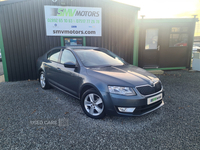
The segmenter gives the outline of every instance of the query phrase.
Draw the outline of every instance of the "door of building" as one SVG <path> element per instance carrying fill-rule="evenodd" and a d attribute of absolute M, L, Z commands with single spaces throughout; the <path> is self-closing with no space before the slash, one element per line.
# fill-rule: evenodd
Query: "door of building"
<path fill-rule="evenodd" d="M 143 68 L 158 68 L 159 66 L 159 58 L 160 42 L 160 31 L 158 27 L 156 28 L 146 28 L 144 33 L 143 31 L 143 39 L 146 39 L 143 41 L 142 48 L 143 49 L 142 51 L 143 63 L 142 61 Z"/>

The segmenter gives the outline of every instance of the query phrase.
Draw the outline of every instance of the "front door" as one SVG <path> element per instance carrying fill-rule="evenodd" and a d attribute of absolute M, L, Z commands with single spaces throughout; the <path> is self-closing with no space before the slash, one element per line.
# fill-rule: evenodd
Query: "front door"
<path fill-rule="evenodd" d="M 143 37 L 145 40 L 142 46 L 142 55 L 143 59 L 141 60 L 143 60 L 142 64 L 143 68 L 158 68 L 159 66 L 159 52 L 160 48 L 159 33 L 159 28 L 146 28 L 145 32 L 143 32 Z"/>
<path fill-rule="evenodd" d="M 61 56 L 60 62 L 58 66 L 59 70 L 58 72 L 59 80 L 58 78 L 59 87 L 64 90 L 76 96 L 78 96 L 78 92 L 80 85 L 82 81 L 82 79 L 79 74 L 80 68 L 76 67 L 77 68 L 66 68 L 64 65 L 64 63 L 69 62 L 73 62 L 75 64 L 77 63 L 76 59 L 72 52 L 70 50 L 64 49 Z"/>

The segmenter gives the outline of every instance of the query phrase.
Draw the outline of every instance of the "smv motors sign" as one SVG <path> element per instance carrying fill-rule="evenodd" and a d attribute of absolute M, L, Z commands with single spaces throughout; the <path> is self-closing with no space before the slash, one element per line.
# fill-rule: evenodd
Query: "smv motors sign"
<path fill-rule="evenodd" d="M 45 12 L 46 32 L 47 36 L 102 36 L 102 12 L 101 8 L 85 7 L 72 7 L 52 6 L 44 6 L 45 10 Z"/>

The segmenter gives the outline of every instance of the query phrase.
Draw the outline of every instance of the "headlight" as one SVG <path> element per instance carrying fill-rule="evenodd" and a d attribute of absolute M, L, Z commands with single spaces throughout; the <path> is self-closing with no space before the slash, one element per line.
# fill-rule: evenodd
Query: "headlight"
<path fill-rule="evenodd" d="M 136 94 L 132 88 L 128 87 L 124 87 L 112 86 L 108 86 L 109 92 L 115 94 L 125 95 L 129 96 L 136 95 Z"/>

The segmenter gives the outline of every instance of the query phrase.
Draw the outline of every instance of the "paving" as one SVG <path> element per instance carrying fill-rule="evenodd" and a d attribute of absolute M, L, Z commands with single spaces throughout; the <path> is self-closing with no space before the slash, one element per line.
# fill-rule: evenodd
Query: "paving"
<path fill-rule="evenodd" d="M 178 71 L 165 71 L 165 73 L 157 76 L 162 80 L 166 95 L 164 99 L 165 105 L 161 108 L 147 115 L 139 117 L 129 117 L 107 116 L 103 119 L 98 120 L 92 119 L 86 116 L 81 109 L 79 101 L 74 98 L 55 89 L 46 90 L 42 90 L 39 85 L 38 81 L 4 82 L 0 84 L 0 150 L 14 149 L 24 150 L 35 149 L 47 150 L 64 149 L 103 149 L 107 150 L 118 149 L 136 149 L 153 150 L 157 149 L 162 150 L 166 149 L 197 150 L 200 148 L 200 83 L 200 72 Z"/>

